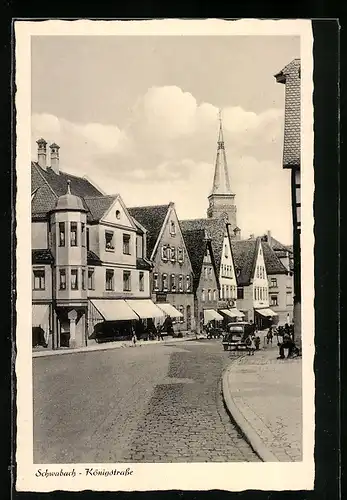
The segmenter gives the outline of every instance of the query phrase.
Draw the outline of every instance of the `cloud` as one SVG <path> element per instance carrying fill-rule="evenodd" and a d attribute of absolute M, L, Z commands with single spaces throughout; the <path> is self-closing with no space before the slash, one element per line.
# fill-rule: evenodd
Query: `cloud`
<path fill-rule="evenodd" d="M 63 118 L 47 114 L 35 114 L 32 118 L 32 157 L 36 159 L 36 140 L 42 136 L 49 142 L 56 142 L 60 145 L 61 169 L 77 175 L 88 175 L 107 192 L 119 192 L 129 205 L 174 202 L 184 218 L 204 216 L 212 183 L 218 131 L 218 108 L 210 102 L 198 102 L 193 95 L 175 86 L 151 87 L 129 110 L 129 121 L 121 126 L 116 122 L 111 124 L 93 123 L 73 123 Z M 271 109 L 258 113 L 238 107 L 225 107 L 222 114 L 225 144 L 233 191 L 235 191 L 239 217 L 238 223 L 247 236 L 249 232 L 271 229 L 279 236 L 284 233 L 283 227 L 290 223 L 289 177 L 281 167 L 283 136 L 283 110 Z"/>

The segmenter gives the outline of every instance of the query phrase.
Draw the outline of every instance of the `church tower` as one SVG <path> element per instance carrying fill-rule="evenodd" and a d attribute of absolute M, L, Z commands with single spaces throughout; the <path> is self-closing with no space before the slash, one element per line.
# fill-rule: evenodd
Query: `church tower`
<path fill-rule="evenodd" d="M 229 225 L 237 238 L 240 234 L 240 230 L 237 226 L 236 219 L 236 215 L 235 194 L 232 193 L 231 189 L 226 156 L 223 132 L 221 110 L 219 113 L 219 131 L 217 151 L 213 184 L 212 191 L 208 198 L 209 202 L 207 213 L 207 218 L 223 218 Z"/>

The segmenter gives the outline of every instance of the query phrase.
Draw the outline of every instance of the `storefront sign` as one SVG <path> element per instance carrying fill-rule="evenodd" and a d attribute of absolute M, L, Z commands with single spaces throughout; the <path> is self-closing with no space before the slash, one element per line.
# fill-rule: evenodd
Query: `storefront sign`
<path fill-rule="evenodd" d="M 163 292 L 160 292 L 156 293 L 156 302 L 161 303 L 163 303 L 167 301 L 167 293 Z"/>

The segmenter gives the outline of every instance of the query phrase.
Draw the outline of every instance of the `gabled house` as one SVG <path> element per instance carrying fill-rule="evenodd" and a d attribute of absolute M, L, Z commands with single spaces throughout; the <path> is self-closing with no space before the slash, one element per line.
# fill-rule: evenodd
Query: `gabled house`
<path fill-rule="evenodd" d="M 280 324 L 291 323 L 293 319 L 293 274 L 292 265 L 293 255 L 291 247 L 281 244 L 279 241 L 272 237 L 270 232 L 266 235 L 262 236 L 265 264 L 267 272 L 269 284 L 269 303 L 272 310 L 278 314 L 278 320 Z"/>
<path fill-rule="evenodd" d="M 217 218 L 211 218 L 209 219 L 202 219 L 184 220 L 180 221 L 181 226 L 184 233 L 189 231 L 204 230 L 211 242 L 218 279 L 220 285 L 218 303 L 218 309 L 224 310 L 236 307 L 237 289 L 237 284 L 232 251 L 231 246 L 230 225 L 226 223 L 223 219 Z"/>
<path fill-rule="evenodd" d="M 32 201 L 32 240 L 33 304 L 32 327 L 40 327 L 45 333 L 46 342 L 51 348 L 85 346 L 98 323 L 121 322 L 130 330 L 130 321 L 165 315 L 150 301 L 149 278 L 151 264 L 146 258 L 146 230 L 132 218 L 119 195 L 106 196 L 88 180 L 62 172 L 59 166 L 59 146 L 51 144 L 51 166 L 47 166 L 46 149 L 47 142 L 42 139 L 38 141 L 38 162 L 31 163 Z"/>
<path fill-rule="evenodd" d="M 235 265 L 238 286 L 237 291 L 237 300 L 238 308 L 244 313 L 246 321 L 253 321 L 260 328 L 264 328 L 276 318 L 276 313 L 269 308 L 269 299 L 268 278 L 265 265 L 263 245 L 260 237 L 246 240 L 232 241 L 232 249 Z"/>
<path fill-rule="evenodd" d="M 175 326 L 175 331 L 188 332 L 195 329 L 194 309 L 193 276 L 192 267 L 176 212 L 174 202 L 166 205 L 134 207 L 129 208 L 129 212 L 134 219 L 136 219 L 147 232 L 147 241 L 146 256 L 153 264 L 150 287 L 153 301 L 159 305 L 170 316 L 177 319 Z"/>
<path fill-rule="evenodd" d="M 205 229 L 200 229 L 189 231 L 183 231 L 183 236 L 193 268 L 194 313 L 196 322 L 196 327 L 197 333 L 201 333 L 203 325 L 211 321 L 219 321 L 224 318 L 217 312 L 220 286 L 219 281 L 219 277 L 213 252 L 212 242 Z"/>

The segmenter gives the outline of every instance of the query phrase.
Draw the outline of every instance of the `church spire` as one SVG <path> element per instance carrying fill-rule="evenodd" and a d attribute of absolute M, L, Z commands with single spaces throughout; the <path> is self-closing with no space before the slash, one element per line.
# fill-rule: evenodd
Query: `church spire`
<path fill-rule="evenodd" d="M 222 117 L 222 113 L 219 109 L 219 130 L 216 161 L 215 166 L 215 170 L 212 190 L 212 194 L 232 194 L 231 191 L 230 182 L 226 157 L 225 147 L 223 134 Z"/>

